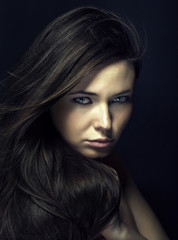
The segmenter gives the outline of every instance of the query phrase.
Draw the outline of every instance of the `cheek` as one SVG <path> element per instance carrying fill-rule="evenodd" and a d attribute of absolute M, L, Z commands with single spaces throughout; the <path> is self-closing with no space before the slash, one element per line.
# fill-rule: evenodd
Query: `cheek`
<path fill-rule="evenodd" d="M 64 112 L 57 117 L 58 121 L 55 121 L 55 125 L 57 129 L 62 136 L 68 140 L 68 138 L 73 139 L 74 137 L 77 138 L 77 136 L 81 135 L 81 134 L 84 130 L 87 124 L 86 122 L 86 118 L 81 113 L 73 112 L 69 111 L 71 112 Z"/>
<path fill-rule="evenodd" d="M 125 110 L 123 113 L 123 119 L 125 119 L 126 124 L 130 118 L 132 111 L 133 107 L 131 103 Z"/>
<path fill-rule="evenodd" d="M 130 105 L 128 106 L 123 109 L 122 110 L 122 111 L 117 112 L 114 117 L 114 124 L 113 126 L 116 132 L 117 131 L 119 135 L 123 130 L 127 124 L 130 118 L 132 111 L 132 105 Z"/>
<path fill-rule="evenodd" d="M 64 118 L 64 120 L 62 124 L 62 128 L 66 130 L 66 131 L 75 132 L 75 131 L 80 129 L 81 127 L 80 115 L 79 114 L 71 113 L 67 115 Z"/>

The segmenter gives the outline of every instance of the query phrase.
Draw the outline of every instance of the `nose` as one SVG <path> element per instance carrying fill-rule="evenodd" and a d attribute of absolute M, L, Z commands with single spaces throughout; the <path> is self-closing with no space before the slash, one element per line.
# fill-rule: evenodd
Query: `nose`
<path fill-rule="evenodd" d="M 98 106 L 97 111 L 94 113 L 96 114 L 94 120 L 95 118 L 94 125 L 95 129 L 98 130 L 104 130 L 106 131 L 111 130 L 112 126 L 112 116 L 110 112 L 109 107 L 107 104 L 103 104 L 100 106 Z"/>

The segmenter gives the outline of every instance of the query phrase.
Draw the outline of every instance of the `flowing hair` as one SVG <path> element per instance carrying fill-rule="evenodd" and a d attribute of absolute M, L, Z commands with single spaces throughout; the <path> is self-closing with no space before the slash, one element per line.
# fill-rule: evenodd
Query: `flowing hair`
<path fill-rule="evenodd" d="M 114 211 L 118 208 L 120 194 L 118 181 L 113 170 L 100 163 L 85 158 L 65 145 L 52 125 L 49 113 L 50 107 L 62 97 L 97 66 L 104 63 L 125 60 L 133 64 L 137 78 L 139 73 L 142 51 L 138 34 L 132 24 L 128 23 L 119 16 L 102 9 L 90 7 L 81 7 L 73 10 L 57 18 L 51 23 L 46 28 L 37 38 L 16 67 L 2 83 L 2 92 L 0 108 L 0 208 L 1 215 L 0 220 L 0 235 L 2 239 L 25 240 L 37 239 L 68 240 L 92 239 L 114 215 Z"/>

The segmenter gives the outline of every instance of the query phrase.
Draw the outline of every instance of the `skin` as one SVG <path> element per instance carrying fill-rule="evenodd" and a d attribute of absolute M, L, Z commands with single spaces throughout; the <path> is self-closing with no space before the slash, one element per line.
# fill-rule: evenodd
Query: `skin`
<path fill-rule="evenodd" d="M 111 151 L 117 142 L 130 117 L 132 109 L 132 98 L 135 74 L 132 65 L 125 61 L 120 61 L 105 66 L 101 66 L 82 79 L 73 89 L 53 106 L 51 110 L 51 117 L 56 128 L 64 139 L 71 147 L 79 152 L 83 155 L 90 158 L 102 158 L 107 156 Z M 98 140 L 105 140 L 103 142 Z"/>
<path fill-rule="evenodd" d="M 138 240 L 146 239 L 155 240 L 168 240 L 166 235 L 155 215 L 140 193 L 129 174 L 127 169 L 119 157 L 112 151 L 118 140 L 130 117 L 132 110 L 132 99 L 135 75 L 134 69 L 132 65 L 126 61 L 119 61 L 98 67 L 87 76 L 82 79 L 76 86 L 55 104 L 51 108 L 50 112 L 53 123 L 56 128 L 68 145 L 86 157 L 98 160 L 116 170 L 120 179 L 122 191 L 120 206 L 120 224 L 115 221 L 111 221 L 101 232 L 99 236 L 103 236 L 106 240 L 129 240 L 133 239 Z"/>

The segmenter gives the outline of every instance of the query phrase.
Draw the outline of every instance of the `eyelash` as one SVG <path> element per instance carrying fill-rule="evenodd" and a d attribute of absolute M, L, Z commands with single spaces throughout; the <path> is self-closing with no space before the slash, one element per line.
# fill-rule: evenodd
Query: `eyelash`
<path fill-rule="evenodd" d="M 77 97 L 73 99 L 72 99 L 74 103 L 80 104 L 81 105 L 85 105 L 92 104 L 92 100 L 88 97 Z M 86 100 L 88 101 L 84 103 L 85 100 Z"/>
<path fill-rule="evenodd" d="M 126 103 L 131 102 L 131 97 L 129 96 L 125 96 L 126 95 L 122 96 L 119 96 L 115 98 L 111 101 L 110 100 L 109 104 L 115 104 L 117 103 L 122 104 Z M 77 104 L 84 105 L 88 105 L 93 103 L 91 99 L 88 97 L 77 97 L 71 100 L 73 101 L 73 102 Z"/>
<path fill-rule="evenodd" d="M 111 101 L 111 105 L 113 102 L 114 104 L 117 103 L 122 104 L 126 103 L 131 102 L 131 97 L 129 96 L 124 96 L 126 95 L 122 96 L 119 96 L 115 98 Z"/>

